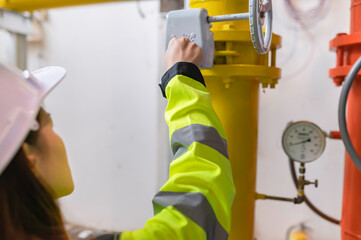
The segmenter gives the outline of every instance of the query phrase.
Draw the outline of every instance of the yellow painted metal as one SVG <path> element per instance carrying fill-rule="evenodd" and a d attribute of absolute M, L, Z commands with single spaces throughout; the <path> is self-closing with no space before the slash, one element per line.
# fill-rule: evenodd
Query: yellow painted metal
<path fill-rule="evenodd" d="M 72 6 L 88 4 L 100 3 L 111 2 L 122 1 L 120 0 L 0 0 L 0 7 L 16 11 L 31 11 L 41 9 L 46 9 L 60 7 Z"/>
<path fill-rule="evenodd" d="M 274 34 L 270 53 L 265 55 L 258 55 L 255 51 L 250 37 L 249 20 L 240 21 L 213 23 L 212 30 L 214 34 L 216 46 L 215 59 L 215 66 L 211 69 L 201 71 L 205 77 L 207 87 L 211 93 L 213 105 L 221 120 L 227 135 L 230 159 L 237 192 L 232 209 L 232 225 L 229 240 L 253 240 L 255 197 L 257 151 L 258 113 L 259 86 L 274 88 L 281 76 L 281 70 L 276 67 L 276 50 L 281 47 L 281 37 Z M 248 0 L 190 0 L 190 8 L 206 8 L 211 16 L 217 15 L 249 12 Z"/>
<path fill-rule="evenodd" d="M 292 233 L 290 237 L 289 236 L 289 240 L 310 240 L 310 238 L 308 234 L 306 232 L 302 231 L 300 231 Z"/>

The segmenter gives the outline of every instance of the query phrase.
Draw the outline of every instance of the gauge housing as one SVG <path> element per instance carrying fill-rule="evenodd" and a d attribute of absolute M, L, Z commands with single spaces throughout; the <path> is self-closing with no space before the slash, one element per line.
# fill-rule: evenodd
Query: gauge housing
<path fill-rule="evenodd" d="M 290 159 L 302 163 L 306 163 L 311 162 L 317 159 L 321 156 L 324 151 L 326 144 L 326 135 L 324 131 L 314 123 L 306 121 L 300 121 L 289 124 L 285 130 L 282 137 L 282 145 L 283 149 Z"/>

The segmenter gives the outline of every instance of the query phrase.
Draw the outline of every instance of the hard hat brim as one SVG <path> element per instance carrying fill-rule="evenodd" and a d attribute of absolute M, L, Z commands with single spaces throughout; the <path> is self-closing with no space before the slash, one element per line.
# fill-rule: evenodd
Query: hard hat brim
<path fill-rule="evenodd" d="M 30 73 L 27 71 L 22 72 L 12 66 L 4 64 L 0 64 L 0 77 L 3 77 L 2 88 L 2 97 L 8 101 L 4 101 L 0 102 L 0 110 L 1 114 L 0 123 L 0 176 L 22 145 L 24 140 L 28 134 L 36 118 L 41 105 L 44 99 L 52 89 L 54 89 L 66 75 L 66 71 L 64 68 L 52 66 L 43 68 Z"/>
<path fill-rule="evenodd" d="M 43 100 L 53 88 L 55 88 L 66 75 L 66 71 L 64 68 L 56 66 L 51 66 L 43 68 L 42 68 L 32 72 L 32 74 L 38 81 L 41 84 L 42 88 L 42 95 L 39 97 Z"/>

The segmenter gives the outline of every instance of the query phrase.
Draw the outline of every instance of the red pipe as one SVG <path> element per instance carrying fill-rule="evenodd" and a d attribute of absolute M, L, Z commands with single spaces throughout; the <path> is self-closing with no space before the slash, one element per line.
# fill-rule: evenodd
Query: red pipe
<path fill-rule="evenodd" d="M 343 203 L 341 225 L 341 240 L 354 240 L 361 239 L 361 173 L 354 164 L 346 152 L 345 161 L 344 183 L 343 194 Z M 331 50 L 337 51 L 337 59 L 336 68 L 330 69 L 329 75 L 333 78 L 336 85 L 340 86 L 352 66 L 361 55 L 361 0 L 351 0 L 351 25 L 350 34 L 338 34 L 335 39 L 331 40 L 330 45 Z M 348 97 L 347 116 L 347 124 L 351 140 L 357 152 L 361 156 L 361 73 L 355 80 Z"/>

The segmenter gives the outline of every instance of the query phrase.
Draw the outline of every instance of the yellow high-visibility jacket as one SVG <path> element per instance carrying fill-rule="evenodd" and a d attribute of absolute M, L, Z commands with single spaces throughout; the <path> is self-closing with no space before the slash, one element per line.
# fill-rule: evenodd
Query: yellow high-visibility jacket
<path fill-rule="evenodd" d="M 231 206 L 234 198 L 235 192 L 230 163 L 228 157 L 227 145 L 225 133 L 220 121 L 212 107 L 210 95 L 205 86 L 204 80 L 199 69 L 195 65 L 190 63 L 181 62 L 174 65 L 163 77 L 160 86 L 164 95 L 168 100 L 165 118 L 169 128 L 171 146 L 174 156 L 170 169 L 169 179 L 155 196 L 153 202 L 155 215 L 145 223 L 144 228 L 132 232 L 128 231 L 115 236 L 100 239 L 143 240 L 149 239 L 170 240 L 227 240 L 231 224 Z"/>

